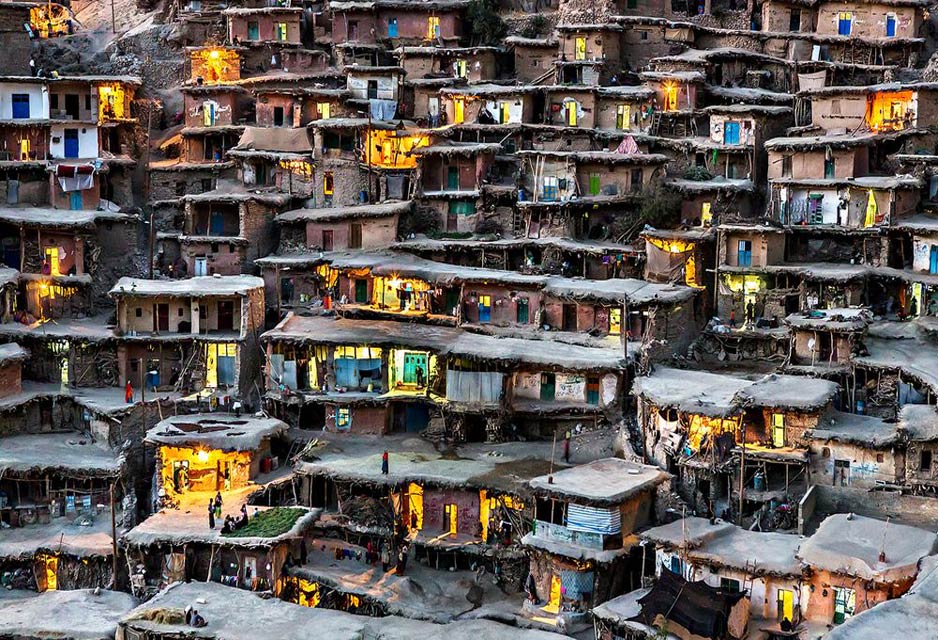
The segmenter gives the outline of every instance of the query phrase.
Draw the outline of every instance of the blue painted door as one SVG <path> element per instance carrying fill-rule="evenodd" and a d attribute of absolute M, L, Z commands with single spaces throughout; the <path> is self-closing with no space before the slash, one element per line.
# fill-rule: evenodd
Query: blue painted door
<path fill-rule="evenodd" d="M 930 248 L 930 261 L 929 274 L 938 274 L 938 245 L 932 245 Z"/>
<path fill-rule="evenodd" d="M 12 118 L 17 119 L 28 119 L 30 116 L 29 94 L 12 94 L 11 98 L 12 110 Z"/>
<path fill-rule="evenodd" d="M 848 36 L 851 34 L 852 26 L 852 14 L 848 12 L 842 12 L 839 14 L 838 25 L 838 35 L 844 36 Z"/>
<path fill-rule="evenodd" d="M 740 124 L 737 122 L 726 122 L 724 130 L 724 144 L 739 144 L 740 138 Z"/>
<path fill-rule="evenodd" d="M 339 358 L 335 360 L 336 380 L 337 387 L 354 388 L 359 388 L 359 383 L 358 360 L 351 358 Z"/>
<path fill-rule="evenodd" d="M 390 18 L 388 24 L 388 38 L 398 38 L 398 22 L 397 18 Z"/>
<path fill-rule="evenodd" d="M 487 323 L 491 321 L 491 300 L 490 296 L 480 296 L 478 309 L 479 313 L 479 323 Z"/>
<path fill-rule="evenodd" d="M 887 15 L 886 22 L 886 37 L 896 37 L 896 15 Z"/>
<path fill-rule="evenodd" d="M 81 191 L 73 191 L 69 193 L 69 206 L 70 210 L 83 210 L 83 200 Z"/>
<path fill-rule="evenodd" d="M 427 364 L 427 358 L 426 354 L 414 353 L 407 352 L 404 357 L 403 380 L 403 384 L 417 384 L 417 369 L 419 368 L 422 372 L 424 381 L 426 380 Z"/>
<path fill-rule="evenodd" d="M 64 156 L 67 158 L 79 158 L 79 144 L 78 129 L 64 129 Z"/>

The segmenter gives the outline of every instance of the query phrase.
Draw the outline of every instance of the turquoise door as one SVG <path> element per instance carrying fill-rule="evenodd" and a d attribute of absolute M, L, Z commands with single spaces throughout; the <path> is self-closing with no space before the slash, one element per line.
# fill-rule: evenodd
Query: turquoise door
<path fill-rule="evenodd" d="M 427 355 L 425 354 L 407 352 L 404 357 L 403 380 L 404 384 L 417 384 L 417 373 L 418 367 L 423 373 L 423 379 L 426 380 L 427 366 Z"/>
<path fill-rule="evenodd" d="M 726 122 L 724 130 L 724 144 L 739 144 L 740 136 L 740 124 L 737 122 Z"/>
<path fill-rule="evenodd" d="M 73 191 L 69 193 L 69 208 L 72 210 L 83 210 L 83 200 L 81 191 Z"/>
<path fill-rule="evenodd" d="M 398 38 L 398 22 L 397 18 L 390 18 L 388 24 L 388 38 Z"/>
<path fill-rule="evenodd" d="M 932 245 L 930 248 L 930 263 L 929 274 L 938 274 L 938 245 Z"/>

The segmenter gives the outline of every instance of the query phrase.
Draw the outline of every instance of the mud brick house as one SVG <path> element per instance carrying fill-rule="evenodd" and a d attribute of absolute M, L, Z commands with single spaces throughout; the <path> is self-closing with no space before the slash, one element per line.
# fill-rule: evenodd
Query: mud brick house
<path fill-rule="evenodd" d="M 219 491 L 227 492 L 249 486 L 260 476 L 274 467 L 279 467 L 279 460 L 274 452 L 288 426 L 279 420 L 246 415 L 203 413 L 199 414 L 173 416 L 161 421 L 148 431 L 145 442 L 155 448 L 157 492 L 170 498 L 203 492 L 207 498 Z"/>
<path fill-rule="evenodd" d="M 270 252 L 276 244 L 276 238 L 273 234 L 273 219 L 279 211 L 288 207 L 291 200 L 290 195 L 276 191 L 250 191 L 242 187 L 219 184 L 217 189 L 209 192 L 184 196 L 181 201 L 185 204 L 185 218 L 182 233 L 175 237 L 178 244 L 178 254 L 172 251 L 172 235 L 163 236 L 164 253 L 161 260 L 162 265 L 177 265 L 181 261 L 181 268 L 173 268 L 177 278 L 188 274 L 196 276 L 221 275 L 234 275 L 251 271 L 251 261 Z"/>
<path fill-rule="evenodd" d="M 667 283 L 681 283 L 696 287 L 708 287 L 710 282 L 709 275 L 699 266 L 711 263 L 714 250 L 715 230 L 704 227 L 675 230 L 646 229 L 641 233 L 645 241 L 646 258 L 644 278 L 650 282 Z"/>
<path fill-rule="evenodd" d="M 596 88 L 594 126 L 599 129 L 634 132 L 642 132 L 650 126 L 651 122 L 649 115 L 654 94 L 653 90 L 638 84 L 637 86 L 601 86 Z"/>
<path fill-rule="evenodd" d="M 313 152 L 306 128 L 292 129 L 282 128 L 246 127 L 237 145 L 226 154 L 237 163 L 238 176 L 244 189 L 268 189 L 288 196 L 307 197 L 315 194 Z"/>
<path fill-rule="evenodd" d="M 36 432 L 23 425 L 18 432 L 2 434 L 0 489 L 3 499 L 0 505 L 0 519 L 7 528 L 0 544 L 0 563 L 6 572 L 23 567 L 33 577 L 32 585 L 35 590 L 46 591 L 104 587 L 110 578 L 112 557 L 111 522 L 107 507 L 110 503 L 109 493 L 119 481 L 124 464 L 123 457 L 108 449 L 106 442 L 94 442 L 94 438 L 76 431 Z"/>
<path fill-rule="evenodd" d="M 118 354 L 121 382 L 159 387 L 166 384 L 165 375 L 159 368 L 162 358 L 157 358 L 154 371 L 152 361 L 154 349 L 165 343 L 168 351 L 180 343 L 191 344 L 191 357 L 180 359 L 175 372 L 170 371 L 170 386 L 182 381 L 183 385 L 196 390 L 212 390 L 231 389 L 246 402 L 256 392 L 254 386 L 257 361 L 256 336 L 263 323 L 263 280 L 249 276 L 203 276 L 179 280 L 151 280 L 121 278 L 110 292 L 117 305 L 117 332 L 122 339 Z"/>
<path fill-rule="evenodd" d="M 606 84 L 621 71 L 621 34 L 624 27 L 615 23 L 608 24 L 559 24 L 556 28 L 559 41 L 557 49 L 557 56 L 554 62 L 557 72 L 555 80 L 557 84 L 588 85 Z"/>
<path fill-rule="evenodd" d="M 838 487 L 853 487 L 870 490 L 887 485 L 901 485 L 909 463 L 904 469 L 902 462 L 906 447 L 904 434 L 894 422 L 887 422 L 880 417 L 836 412 L 832 412 L 805 436 L 809 443 L 811 465 L 810 472 L 814 483 Z M 922 434 L 927 433 L 927 428 L 907 431 Z"/>
<path fill-rule="evenodd" d="M 372 2 L 336 2 L 329 4 L 332 15 L 332 38 L 335 43 L 350 42 L 365 44 L 383 44 L 390 47 L 430 44 L 443 47 L 457 47 L 464 36 L 464 12 L 468 3 L 464 0 L 434 0 L 415 4 L 398 0 L 376 0 Z"/>
<path fill-rule="evenodd" d="M 281 228 L 282 241 L 289 235 L 292 244 L 324 251 L 338 251 L 352 249 L 375 249 L 387 247 L 396 240 L 399 217 L 412 209 L 412 201 L 397 202 L 390 201 L 375 205 L 342 206 L 314 209 L 295 209 L 278 214 L 275 221 Z"/>
<path fill-rule="evenodd" d="M 598 422 L 617 412 L 625 362 L 621 351 L 597 347 L 585 347 L 554 341 L 551 350 L 568 354 L 562 365 L 547 361 L 532 350 L 538 344 L 522 338 L 502 338 L 466 332 L 461 329 L 420 324 L 404 325 L 389 321 L 362 322 L 348 319 L 308 318 L 290 315 L 276 328 L 263 335 L 271 364 L 266 373 L 268 398 L 281 405 L 279 411 L 298 412 L 302 417 L 304 405 L 331 404 L 348 398 L 369 406 L 379 399 L 386 417 L 379 422 L 394 430 L 399 402 L 412 398 L 452 413 L 449 426 L 455 439 L 477 441 L 498 438 L 503 425 L 494 412 L 499 407 L 509 408 L 514 402 L 531 398 L 543 403 L 553 416 L 550 424 L 522 421 L 522 428 L 538 432 L 556 422 L 561 425 L 586 410 L 594 414 Z M 330 410 L 307 409 L 318 423 L 339 430 L 355 429 L 357 411 L 362 410 L 356 404 L 334 413 L 334 428 Z M 421 421 L 415 415 L 407 421 L 410 429 L 421 430 L 429 423 L 429 411 Z M 366 327 L 379 330 L 368 334 Z"/>
<path fill-rule="evenodd" d="M 534 96 L 542 90 L 534 85 L 500 85 L 483 83 L 464 87 L 445 88 L 440 91 L 440 97 L 443 102 L 442 109 L 445 119 L 440 123 L 459 125 L 465 124 L 496 125 L 516 124 L 535 122 Z"/>
<path fill-rule="evenodd" d="M 642 532 L 641 538 L 655 544 L 655 572 L 671 572 L 691 582 L 701 582 L 729 593 L 743 593 L 749 608 L 749 625 L 759 628 L 777 628 L 784 619 L 796 624 L 802 620 L 802 565 L 795 556 L 803 540 L 799 536 L 781 533 L 767 533 L 748 531 L 719 520 L 712 522 L 700 517 L 689 517 Z"/>
<path fill-rule="evenodd" d="M 807 447 L 802 438 L 803 431 L 816 425 L 820 415 L 828 408 L 838 389 L 833 382 L 822 381 L 813 386 L 810 397 L 802 394 L 803 382 L 799 377 L 771 375 L 757 381 L 706 372 L 658 368 L 650 375 L 635 380 L 634 391 L 639 402 L 639 421 L 646 448 L 646 460 L 677 474 L 677 489 L 703 509 L 718 513 L 735 511 L 740 519 L 749 516 L 754 508 L 770 500 L 802 495 L 809 487 L 807 472 Z M 747 487 L 756 472 L 762 479 Z M 746 480 L 740 482 L 739 469 L 744 470 Z"/>
<path fill-rule="evenodd" d="M 555 69 L 554 65 L 559 40 L 552 36 L 536 38 L 517 36 L 510 36 L 504 39 L 504 44 L 512 49 L 514 60 L 516 78 L 523 83 L 535 83 L 540 80 L 555 77 Z"/>
<path fill-rule="evenodd" d="M 814 534 L 802 543 L 798 552 L 798 559 L 813 570 L 807 582 L 813 587 L 807 602 L 802 604 L 805 619 L 837 624 L 881 602 L 904 595 L 915 580 L 921 558 L 934 552 L 936 540 L 933 533 L 917 528 L 849 514 L 834 514 L 825 519 Z M 844 539 L 855 540 L 850 549 L 844 549 L 842 545 Z"/>
<path fill-rule="evenodd" d="M 56 319 L 92 312 L 98 297 L 99 285 L 92 280 L 99 268 L 113 264 L 113 259 L 100 254 L 101 249 L 120 243 L 121 232 L 137 220 L 134 216 L 102 211 L 66 211 L 53 209 L 24 207 L 0 210 L 0 241 L 4 248 L 4 261 L 6 265 L 19 271 L 20 296 L 17 302 L 18 310 L 24 311 L 34 319 Z"/>
<path fill-rule="evenodd" d="M 717 311 L 720 317 L 728 319 L 732 316 L 742 322 L 754 324 L 757 318 L 784 318 L 793 307 L 797 310 L 801 306 L 797 296 L 792 300 L 775 292 L 778 285 L 775 280 L 781 278 L 773 268 L 784 263 L 785 234 L 783 229 L 766 225 L 722 224 L 718 230 L 717 252 L 718 278 Z M 750 304 L 752 305 L 752 319 L 747 314 Z"/>
<path fill-rule="evenodd" d="M 836 373 L 849 368 L 859 337 L 871 321 L 871 314 L 866 309 L 840 309 L 834 308 L 793 314 L 786 318 L 785 322 L 790 328 L 792 335 L 791 349 L 788 365 L 793 368 L 803 368 L 820 372 Z"/>
<path fill-rule="evenodd" d="M 197 577 L 199 582 L 215 582 L 231 587 L 252 591 L 268 591 L 278 595 L 283 584 L 280 578 L 288 557 L 298 556 L 301 541 L 318 517 L 320 512 L 299 507 L 252 507 L 249 521 L 243 528 L 230 532 L 221 532 L 221 523 L 214 529 L 208 529 L 201 499 L 191 510 L 163 509 L 123 535 L 120 540 L 121 548 L 131 561 L 143 566 L 143 574 L 135 577 L 144 584 L 157 585 L 167 576 L 171 582 L 188 581 Z M 232 500 L 224 509 L 225 515 L 238 515 L 239 505 L 234 503 L 235 495 L 229 495 Z M 204 499 L 208 500 L 215 494 L 206 492 Z"/>
<path fill-rule="evenodd" d="M 530 570 L 536 585 L 538 603 L 525 602 L 525 610 L 530 616 L 563 618 L 568 628 L 585 618 L 591 608 L 635 587 L 641 573 L 641 553 L 634 541 L 634 534 L 655 522 L 655 497 L 659 486 L 668 480 L 668 475 L 657 468 L 615 458 L 606 458 L 532 479 L 530 484 L 535 496 L 534 527 L 523 539 L 530 558 Z"/>
<path fill-rule="evenodd" d="M 721 220 L 745 219 L 751 216 L 757 189 L 753 181 L 746 179 L 727 179 L 718 176 L 707 180 L 666 179 L 664 183 L 667 189 L 674 190 L 682 196 L 681 211 L 681 218 L 694 226 L 698 225 L 705 227 L 719 224 Z"/>
<path fill-rule="evenodd" d="M 401 46 L 392 51 L 405 73 L 407 81 L 451 78 L 455 81 L 459 80 L 471 83 L 488 82 L 496 78 L 496 60 L 499 48 L 491 46 L 465 47 Z"/>
<path fill-rule="evenodd" d="M 890 132 L 933 126 L 938 118 L 932 109 L 938 85 L 923 83 L 902 84 L 897 83 L 856 86 L 830 86 L 801 92 L 811 101 L 811 123 L 827 131 L 832 130 Z"/>

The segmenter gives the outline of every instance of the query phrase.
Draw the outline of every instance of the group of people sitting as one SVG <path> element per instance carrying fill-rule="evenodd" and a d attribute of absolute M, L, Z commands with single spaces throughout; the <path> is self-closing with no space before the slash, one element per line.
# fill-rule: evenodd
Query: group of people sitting
<path fill-rule="evenodd" d="M 236 518 L 229 514 L 225 516 L 224 523 L 221 532 L 223 533 L 231 533 L 240 529 L 247 525 L 249 518 L 246 506 L 243 504 L 240 510 L 240 516 Z"/>

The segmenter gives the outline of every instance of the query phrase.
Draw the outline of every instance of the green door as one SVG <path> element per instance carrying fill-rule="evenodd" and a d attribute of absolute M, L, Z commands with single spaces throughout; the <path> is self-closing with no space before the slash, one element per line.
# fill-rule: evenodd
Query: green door
<path fill-rule="evenodd" d="M 445 293 L 445 303 L 446 307 L 444 313 L 448 315 L 456 315 L 460 302 L 460 293 L 458 289 L 447 289 Z"/>
<path fill-rule="evenodd" d="M 422 369 L 424 380 L 426 380 L 427 366 L 427 355 L 418 353 L 407 352 L 404 356 L 403 380 L 404 384 L 417 384 L 417 372 L 418 368 Z"/>
<path fill-rule="evenodd" d="M 589 193 L 591 196 L 595 196 L 599 195 L 600 191 L 600 175 L 596 173 L 589 175 Z"/>
<path fill-rule="evenodd" d="M 541 376 L 540 399 L 546 401 L 552 401 L 555 397 L 555 374 L 551 373 L 543 373 Z"/>
<path fill-rule="evenodd" d="M 517 324 L 527 324 L 529 321 L 529 302 L 527 298 L 518 298 L 517 303 Z"/>
<path fill-rule="evenodd" d="M 363 279 L 355 280 L 355 302 L 359 304 L 366 304 L 368 300 L 367 281 Z"/>
<path fill-rule="evenodd" d="M 447 190 L 459 190 L 459 172 L 458 167 L 449 166 L 447 173 Z"/>

